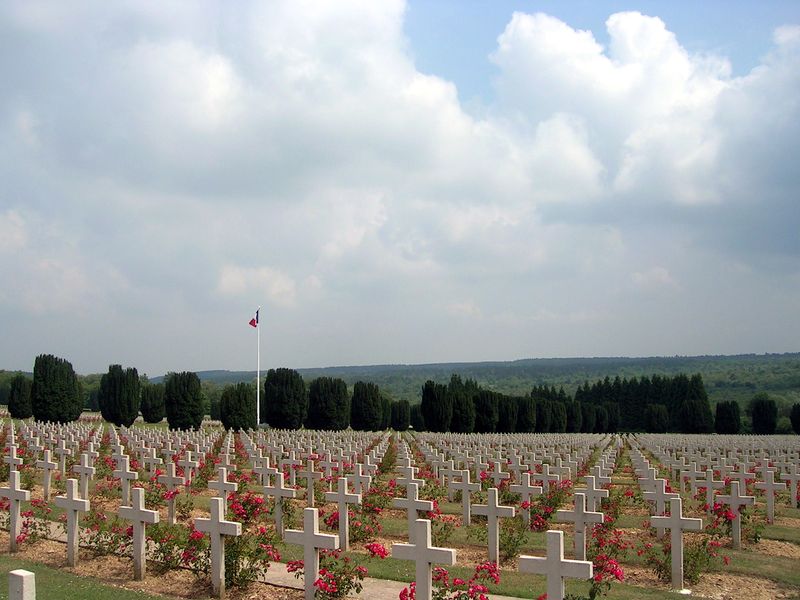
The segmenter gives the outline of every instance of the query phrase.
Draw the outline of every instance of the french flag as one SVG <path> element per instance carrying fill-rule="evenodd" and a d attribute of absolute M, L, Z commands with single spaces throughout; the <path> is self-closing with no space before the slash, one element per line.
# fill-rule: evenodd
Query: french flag
<path fill-rule="evenodd" d="M 256 311 L 254 318 L 252 318 L 249 322 L 250 326 L 256 328 L 258 327 L 259 319 L 259 310 Z"/>

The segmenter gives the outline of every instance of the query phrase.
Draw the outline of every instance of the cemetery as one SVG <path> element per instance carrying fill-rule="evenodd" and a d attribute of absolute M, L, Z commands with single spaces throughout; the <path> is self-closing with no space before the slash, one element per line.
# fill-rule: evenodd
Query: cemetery
<path fill-rule="evenodd" d="M 164 424 L 119 426 L 87 417 L 65 424 L 3 418 L 0 442 L 4 451 L 0 479 L 2 561 L 13 598 L 36 598 L 53 570 L 108 586 L 169 598 L 548 598 L 676 598 L 686 594 L 701 598 L 736 599 L 796 598 L 800 592 L 799 436 L 577 433 L 458 434 L 403 431 L 226 430 L 214 421 L 193 430 L 170 430 Z M 41 577 L 38 586 L 25 571 Z"/>

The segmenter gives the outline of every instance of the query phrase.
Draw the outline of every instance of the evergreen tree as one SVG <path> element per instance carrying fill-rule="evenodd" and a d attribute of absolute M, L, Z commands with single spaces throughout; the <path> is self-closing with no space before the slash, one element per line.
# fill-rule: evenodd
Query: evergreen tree
<path fill-rule="evenodd" d="M 498 401 L 498 415 L 497 432 L 506 433 L 515 433 L 518 416 L 518 404 L 515 398 L 504 395 L 500 395 Z"/>
<path fill-rule="evenodd" d="M 795 403 L 792 407 L 790 414 L 790 421 L 792 425 L 792 428 L 796 434 L 800 434 L 800 403 Z"/>
<path fill-rule="evenodd" d="M 735 401 L 723 401 L 716 404 L 715 431 L 720 434 L 738 434 L 741 429 L 740 405 Z"/>
<path fill-rule="evenodd" d="M 221 393 L 220 397 L 204 398 L 204 413 L 205 411 L 206 400 L 208 400 L 209 412 L 210 420 L 221 421 Z"/>
<path fill-rule="evenodd" d="M 157 384 L 150 384 L 142 386 L 140 409 L 144 420 L 149 423 L 159 423 L 164 419 L 165 415 L 164 384 L 161 383 Z"/>
<path fill-rule="evenodd" d="M 350 423 L 350 399 L 345 381 L 339 378 L 321 377 L 310 381 L 308 392 L 309 408 L 305 426 L 311 429 L 340 431 L 347 428 Z"/>
<path fill-rule="evenodd" d="M 70 363 L 63 359 L 50 355 L 40 355 L 35 360 L 31 393 L 31 402 L 34 416 L 36 420 L 63 423 L 74 421 L 79 417 L 83 406 L 81 388 L 80 383 Z"/>
<path fill-rule="evenodd" d="M 182 430 L 197 429 L 201 427 L 204 414 L 200 380 L 195 372 L 181 372 L 179 373 L 169 373 L 166 377 L 164 387 L 164 400 L 166 416 L 170 428 Z"/>
<path fill-rule="evenodd" d="M 580 432 L 582 425 L 582 413 L 580 404 L 574 400 L 566 404 L 567 427 L 566 431 L 572 433 Z"/>
<path fill-rule="evenodd" d="M 472 433 L 474 430 L 476 414 L 475 407 L 471 392 L 462 384 L 460 378 L 454 375 L 447 389 L 448 401 L 452 408 L 452 416 L 449 430 L 453 432 L 464 433 Z"/>
<path fill-rule="evenodd" d="M 565 403 L 561 401 L 556 401 L 551 404 L 551 426 L 550 431 L 556 433 L 562 433 L 567 431 L 567 412 Z"/>
<path fill-rule="evenodd" d="M 220 400 L 220 419 L 225 429 L 234 431 L 256 429 L 256 391 L 253 385 L 246 383 L 237 383 L 239 384 L 226 386 L 223 390 Z"/>
<path fill-rule="evenodd" d="M 299 429 L 306 419 L 308 407 L 308 400 L 304 382 L 301 376 L 296 370 L 285 368 L 269 369 L 266 377 L 264 392 L 261 401 L 261 418 L 273 428 L 282 429 Z"/>
<path fill-rule="evenodd" d="M 604 406 L 595 406 L 595 433 L 604 433 L 608 431 L 608 425 L 609 421 L 608 416 L 608 412 Z"/>
<path fill-rule="evenodd" d="M 765 393 L 762 392 L 755 395 L 750 402 L 749 409 L 752 422 L 752 430 L 755 435 L 769 435 L 774 434 L 777 426 L 777 407 L 776 402 Z"/>
<path fill-rule="evenodd" d="M 33 416 L 33 409 L 31 399 L 31 395 L 32 381 L 20 373 L 11 380 L 8 401 L 8 410 L 12 418 L 19 419 L 25 419 Z"/>
<path fill-rule="evenodd" d="M 420 404 L 415 404 L 410 406 L 410 426 L 416 431 L 426 431 L 425 423 Z"/>
<path fill-rule="evenodd" d="M 481 390 L 473 396 L 473 402 L 475 406 L 475 420 L 474 433 L 491 433 L 496 431 L 499 417 L 498 396 L 496 393 L 488 390 Z"/>
<path fill-rule="evenodd" d="M 662 404 L 651 404 L 646 406 L 644 414 L 644 424 L 646 432 L 655 433 L 663 433 L 667 432 L 669 425 L 669 415 L 666 407 Z"/>
<path fill-rule="evenodd" d="M 445 432 L 449 431 L 453 411 L 452 398 L 448 396 L 446 386 L 428 380 L 423 387 L 422 392 L 421 407 L 427 431 L 436 432 Z"/>
<path fill-rule="evenodd" d="M 529 396 L 517 397 L 516 399 L 518 406 L 516 431 L 520 433 L 531 433 L 535 431 L 536 425 L 536 403 L 534 399 Z"/>
<path fill-rule="evenodd" d="M 392 403 L 392 416 L 391 427 L 396 431 L 405 431 L 409 428 L 411 408 L 410 403 L 406 400 L 401 400 Z"/>
<path fill-rule="evenodd" d="M 618 402 L 606 403 L 605 407 L 608 417 L 606 432 L 614 433 L 618 431 L 621 418 L 620 411 L 620 406 Z"/>
<path fill-rule="evenodd" d="M 596 413 L 595 406 L 589 403 L 583 402 L 585 403 L 581 403 L 582 423 L 581 432 L 588 433 L 593 433 L 595 430 Z"/>
<path fill-rule="evenodd" d="M 384 430 L 388 429 L 391 425 L 391 408 L 392 402 L 387 392 L 381 390 L 381 424 L 380 429 Z"/>
<path fill-rule="evenodd" d="M 536 431 L 539 432 L 546 433 L 552 431 L 551 424 L 552 411 L 550 401 L 543 399 L 537 399 L 536 404 Z"/>
<path fill-rule="evenodd" d="M 103 418 L 119 427 L 123 426 L 128 427 L 138 418 L 141 398 L 139 377 L 136 368 L 123 369 L 121 365 L 116 364 L 109 366 L 107 373 L 103 375 L 100 381 L 100 386 L 98 398 L 100 408 Z"/>
<path fill-rule="evenodd" d="M 375 431 L 379 430 L 382 424 L 382 408 L 381 395 L 378 386 L 373 383 L 367 383 L 359 381 L 354 384 L 353 395 L 351 403 L 351 427 L 356 430 L 367 431 Z"/>

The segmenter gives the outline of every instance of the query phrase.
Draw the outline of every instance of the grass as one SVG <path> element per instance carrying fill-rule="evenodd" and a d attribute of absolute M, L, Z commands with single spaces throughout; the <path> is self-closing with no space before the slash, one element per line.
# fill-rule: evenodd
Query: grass
<path fill-rule="evenodd" d="M 36 577 L 36 600 L 106 600 L 110 598 L 117 600 L 163 600 L 168 597 L 104 585 L 91 578 L 78 576 L 34 562 L 15 558 L 5 555 L 0 555 L 0 600 L 6 600 L 8 596 L 8 572 L 17 569 L 24 569 L 34 572 Z"/>

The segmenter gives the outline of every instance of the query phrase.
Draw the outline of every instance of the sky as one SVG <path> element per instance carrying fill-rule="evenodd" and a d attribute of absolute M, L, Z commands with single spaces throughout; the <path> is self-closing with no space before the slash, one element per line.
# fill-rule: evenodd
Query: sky
<path fill-rule="evenodd" d="M 153 375 L 179 370 L 256 369 L 256 331 L 247 324 L 260 304 L 261 367 L 507 360 L 536 357 L 681 355 L 800 351 L 800 5 L 796 2 L 426 1 L 118 2 L 72 2 L 0 2 L 0 368 L 29 370 L 41 352 L 64 357 L 81 373 L 103 372 L 114 362 Z"/>

